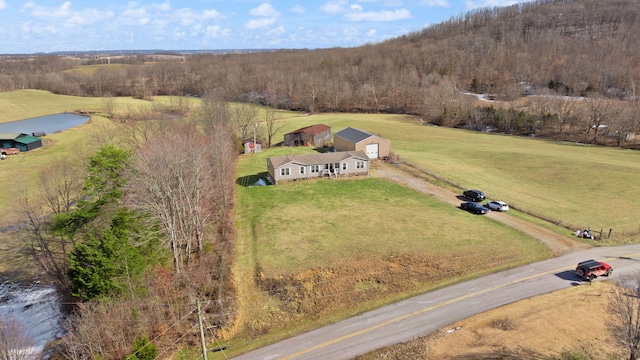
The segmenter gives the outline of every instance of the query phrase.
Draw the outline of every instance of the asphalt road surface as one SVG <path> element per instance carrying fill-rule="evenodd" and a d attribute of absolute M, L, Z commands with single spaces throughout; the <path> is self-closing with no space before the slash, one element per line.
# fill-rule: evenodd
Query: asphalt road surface
<path fill-rule="evenodd" d="M 574 286 L 589 286 L 589 282 L 579 279 L 574 273 L 575 267 L 579 261 L 594 259 L 609 263 L 614 269 L 611 280 L 640 271 L 640 244 L 626 246 L 595 248 L 570 252 L 555 258 L 496 273 L 418 296 L 353 317 L 256 350 L 234 358 L 235 359 L 306 359 L 348 359 L 381 347 L 408 341 L 413 338 L 423 336 L 463 319 L 513 302 Z M 604 276 L 593 281 L 607 281 Z"/>

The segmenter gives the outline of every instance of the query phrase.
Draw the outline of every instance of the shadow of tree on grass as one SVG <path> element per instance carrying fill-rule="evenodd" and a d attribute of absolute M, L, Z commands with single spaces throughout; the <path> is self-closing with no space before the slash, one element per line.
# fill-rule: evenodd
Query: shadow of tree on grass
<path fill-rule="evenodd" d="M 267 172 L 262 172 L 260 173 L 254 174 L 237 178 L 236 180 L 236 184 L 244 187 L 259 186 L 270 185 L 270 183 L 267 179 Z"/>

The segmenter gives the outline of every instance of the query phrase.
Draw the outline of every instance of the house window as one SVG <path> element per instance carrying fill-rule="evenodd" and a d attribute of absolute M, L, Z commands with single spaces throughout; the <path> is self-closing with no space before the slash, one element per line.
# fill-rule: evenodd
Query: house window
<path fill-rule="evenodd" d="M 311 173 L 318 173 L 320 170 L 320 165 L 312 165 L 311 168 Z"/>
<path fill-rule="evenodd" d="M 364 169 L 365 167 L 365 162 L 363 161 L 357 161 L 356 164 L 356 169 Z"/>
<path fill-rule="evenodd" d="M 290 174 L 290 168 L 281 168 L 280 170 L 281 176 L 289 176 Z"/>
<path fill-rule="evenodd" d="M 346 172 L 347 168 L 347 163 L 345 162 L 343 163 L 342 164 L 342 170 L 345 170 Z"/>
<path fill-rule="evenodd" d="M 305 174 L 305 167 L 303 166 L 302 165 L 299 169 L 299 173 L 301 174 Z"/>

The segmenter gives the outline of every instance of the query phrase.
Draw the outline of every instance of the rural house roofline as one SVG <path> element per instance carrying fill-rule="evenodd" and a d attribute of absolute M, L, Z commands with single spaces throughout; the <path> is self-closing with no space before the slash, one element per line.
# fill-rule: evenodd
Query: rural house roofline
<path fill-rule="evenodd" d="M 338 163 L 350 158 L 355 158 L 368 161 L 370 160 L 366 154 L 362 151 L 346 151 L 344 152 L 336 152 L 312 154 L 307 154 L 293 155 L 270 158 L 268 159 L 275 168 L 277 168 L 290 163 L 294 163 L 300 165 L 321 165 L 329 163 Z"/>
<path fill-rule="evenodd" d="M 336 133 L 335 132 L 334 136 L 338 136 L 347 140 L 353 143 L 357 143 L 362 141 L 368 138 L 373 136 L 373 135 L 363 131 L 350 127 L 348 127 Z"/>

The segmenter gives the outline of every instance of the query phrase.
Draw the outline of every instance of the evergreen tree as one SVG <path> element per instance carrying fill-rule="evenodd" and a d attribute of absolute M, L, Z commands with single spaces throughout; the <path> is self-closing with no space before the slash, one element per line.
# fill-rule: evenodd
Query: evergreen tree
<path fill-rule="evenodd" d="M 152 221 L 145 216 L 128 209 L 122 208 L 112 220 L 110 228 L 105 230 L 98 236 L 90 236 L 71 252 L 69 260 L 70 266 L 68 274 L 71 285 L 71 294 L 82 299 L 89 300 L 104 296 L 117 296 L 126 291 L 133 293 L 138 292 L 141 283 L 140 279 L 145 270 L 161 261 L 162 249 L 158 235 L 157 226 L 144 226 L 144 222 Z"/>
<path fill-rule="evenodd" d="M 157 347 L 145 336 L 135 339 L 134 346 L 132 354 L 125 359 L 129 360 L 152 360 L 156 358 L 158 354 Z"/>
<path fill-rule="evenodd" d="M 128 151 L 116 147 L 112 145 L 106 145 L 89 158 L 88 174 L 84 181 L 82 197 L 78 202 L 76 208 L 70 214 L 57 214 L 54 218 L 54 230 L 58 233 L 71 238 L 83 227 L 94 220 L 100 215 L 109 215 L 104 210 L 110 205 L 116 203 L 122 196 L 126 170 L 130 168 L 132 154 Z"/>

